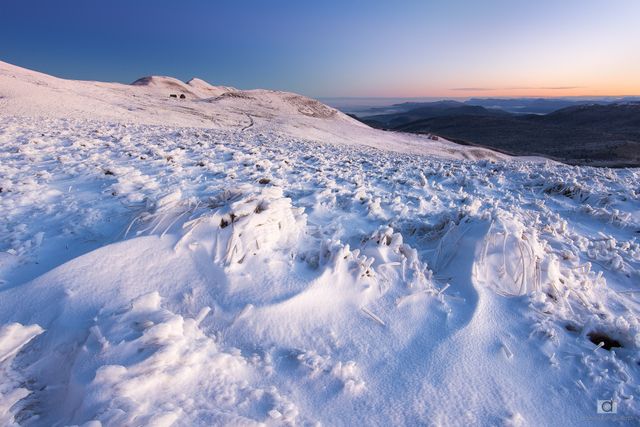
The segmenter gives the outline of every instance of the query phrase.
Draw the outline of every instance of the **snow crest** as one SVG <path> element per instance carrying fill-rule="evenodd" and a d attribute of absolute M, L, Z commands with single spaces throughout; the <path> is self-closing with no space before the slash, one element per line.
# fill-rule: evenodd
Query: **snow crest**
<path fill-rule="evenodd" d="M 185 318 L 161 307 L 161 296 L 156 291 L 136 298 L 129 307 L 99 314 L 75 362 L 74 379 L 77 394 L 82 396 L 73 417 L 75 423 L 98 421 L 105 426 L 140 425 L 169 426 L 176 424 L 187 425 L 192 423 L 257 425 L 264 415 L 261 411 L 262 402 L 270 396 L 273 401 L 269 411 L 279 411 L 281 421 L 294 421 L 298 410 L 273 388 L 269 390 L 252 387 L 260 373 L 235 349 L 224 351 L 200 329 L 199 325 L 210 310 L 205 307 L 196 318 Z"/>
<path fill-rule="evenodd" d="M 18 353 L 25 348 L 30 341 L 43 332 L 43 330 L 40 326 L 36 325 L 25 326 L 18 323 L 14 323 L 0 327 L 0 423 L 5 426 L 19 426 L 15 416 L 24 408 L 26 402 L 23 400 L 32 392 L 23 384 L 29 379 L 19 366 L 15 366 L 14 361 Z"/>

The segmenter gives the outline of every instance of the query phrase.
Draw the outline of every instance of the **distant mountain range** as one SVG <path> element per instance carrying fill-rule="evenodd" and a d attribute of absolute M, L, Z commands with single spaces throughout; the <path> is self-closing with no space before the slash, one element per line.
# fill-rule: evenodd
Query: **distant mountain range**
<path fill-rule="evenodd" d="M 442 101 L 422 103 L 405 103 L 392 106 L 397 111 L 357 118 L 372 127 L 397 131 L 419 133 L 432 133 L 463 144 L 484 146 L 515 155 L 541 155 L 572 164 L 619 167 L 628 166 L 640 166 L 640 103 L 634 98 L 626 98 L 612 102 L 605 100 L 595 102 L 555 99 L 477 99 L 464 102 L 454 101 Z M 523 113 L 513 111 L 528 111 Z"/>

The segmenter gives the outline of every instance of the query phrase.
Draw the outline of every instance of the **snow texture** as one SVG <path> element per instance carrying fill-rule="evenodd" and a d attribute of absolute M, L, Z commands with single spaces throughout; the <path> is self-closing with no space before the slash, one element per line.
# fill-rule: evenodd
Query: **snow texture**
<path fill-rule="evenodd" d="M 0 424 L 31 426 L 70 425 L 100 426 L 287 425 L 606 425 L 638 422 L 640 387 L 640 170 L 572 167 L 536 158 L 512 158 L 486 150 L 371 129 L 314 100 L 287 93 L 217 87 L 196 79 L 186 83 L 163 77 L 144 78 L 133 85 L 67 81 L 0 63 L 0 346 Z M 596 414 L 596 401 L 611 398 L 619 405 L 616 416 Z"/>

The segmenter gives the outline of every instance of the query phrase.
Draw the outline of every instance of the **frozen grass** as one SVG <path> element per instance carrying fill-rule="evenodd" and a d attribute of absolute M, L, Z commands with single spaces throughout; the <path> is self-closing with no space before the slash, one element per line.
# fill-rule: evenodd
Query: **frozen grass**
<path fill-rule="evenodd" d="M 622 416 L 639 416 L 640 282 L 640 171 L 633 169 L 617 170 L 571 167 L 537 161 L 484 159 L 442 145 L 422 154 L 415 139 L 393 151 L 379 149 L 399 143 L 399 137 L 363 129 L 318 105 L 297 97 L 280 106 L 276 93 L 254 92 L 209 99 L 198 113 L 231 112 L 210 128 L 179 121 L 165 125 L 132 123 L 106 118 L 37 118 L 5 114 L 0 117 L 0 323 L 0 419 L 6 425 L 79 425 L 96 420 L 105 425 L 304 425 L 309 424 L 582 425 L 585 418 L 606 426 L 607 418 L 594 418 L 596 399 L 615 399 Z M 256 103 L 250 121 L 234 109 L 250 101 Z M 274 103 L 265 120 L 264 97 Z"/>

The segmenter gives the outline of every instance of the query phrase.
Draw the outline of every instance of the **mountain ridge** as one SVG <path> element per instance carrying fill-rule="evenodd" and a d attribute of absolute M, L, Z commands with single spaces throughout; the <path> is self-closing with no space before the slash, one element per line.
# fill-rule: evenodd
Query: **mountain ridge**
<path fill-rule="evenodd" d="M 437 103 L 401 112 L 358 118 L 373 127 L 395 131 L 435 134 L 460 143 L 490 148 L 513 155 L 530 155 L 543 156 L 570 164 L 617 167 L 640 166 L 640 103 L 634 102 L 604 104 L 590 103 L 568 106 L 546 114 L 515 114 L 500 110 L 460 103 L 452 108 L 452 103 Z"/>

